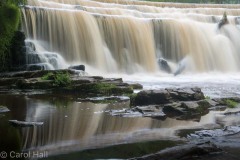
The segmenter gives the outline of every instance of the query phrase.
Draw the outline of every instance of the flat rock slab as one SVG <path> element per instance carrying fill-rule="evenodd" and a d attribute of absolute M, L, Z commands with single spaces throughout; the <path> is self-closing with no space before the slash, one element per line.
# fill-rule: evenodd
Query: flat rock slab
<path fill-rule="evenodd" d="M 3 89 L 28 90 L 36 89 L 37 90 L 43 90 L 54 93 L 78 94 L 92 96 L 102 95 L 106 96 L 113 95 L 118 95 L 129 94 L 133 93 L 133 86 L 127 83 L 123 83 L 122 78 L 104 78 L 101 76 L 81 76 L 78 71 L 67 69 L 63 70 L 52 70 L 32 71 L 16 72 L 4 73 L 0 73 L 0 90 Z M 63 81 L 64 77 L 66 79 Z"/>
<path fill-rule="evenodd" d="M 196 131 L 195 133 L 188 135 L 188 139 L 192 139 L 207 138 L 212 138 L 226 136 L 234 135 L 240 133 L 240 127 L 238 126 L 228 126 L 222 129 L 206 130 Z"/>
<path fill-rule="evenodd" d="M 167 116 L 172 118 L 174 117 L 180 120 L 196 119 L 197 121 L 200 120 L 200 117 L 209 113 L 209 109 L 211 106 L 211 105 L 208 101 L 204 100 L 199 100 L 201 101 L 195 101 L 177 102 L 164 105 L 163 110 L 163 111 Z"/>
<path fill-rule="evenodd" d="M 164 89 L 156 90 L 147 90 L 139 92 L 134 98 L 132 104 L 137 106 L 150 105 L 154 105 L 171 103 L 179 101 L 196 101 L 205 99 L 204 95 L 200 88 L 176 88 L 174 89 L 168 88 Z"/>
<path fill-rule="evenodd" d="M 154 105 L 150 106 L 140 106 L 128 109 L 116 110 L 112 110 L 108 113 L 113 116 L 130 117 L 149 117 L 151 118 L 163 120 L 166 119 L 166 115 L 162 112 L 162 108 L 158 107 L 160 106 L 155 106 Z"/>
<path fill-rule="evenodd" d="M 107 97 L 95 97 L 80 99 L 82 98 L 78 99 L 78 100 L 82 102 L 87 102 L 100 103 L 119 102 L 126 102 L 130 100 L 130 98 L 125 96 L 111 96 Z"/>
<path fill-rule="evenodd" d="M 29 122 L 23 121 L 13 120 L 9 120 L 9 123 L 14 126 L 17 127 L 28 127 L 39 126 L 43 125 L 43 122 Z"/>
<path fill-rule="evenodd" d="M 0 106 L 0 113 L 4 113 L 9 112 L 11 111 L 5 106 Z"/>

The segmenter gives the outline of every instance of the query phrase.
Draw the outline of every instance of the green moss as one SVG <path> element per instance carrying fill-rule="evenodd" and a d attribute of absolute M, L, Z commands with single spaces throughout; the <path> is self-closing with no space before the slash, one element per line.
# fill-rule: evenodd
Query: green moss
<path fill-rule="evenodd" d="M 117 88 L 116 85 L 112 84 L 104 83 L 96 83 L 88 85 L 83 85 L 86 87 L 81 87 L 87 91 L 91 92 L 92 93 L 98 93 L 106 95 L 111 95 L 116 88 Z"/>
<path fill-rule="evenodd" d="M 237 107 L 238 103 L 233 100 L 229 99 L 226 99 L 225 101 L 226 105 L 230 108 L 234 108 Z"/>
<path fill-rule="evenodd" d="M 53 80 L 53 85 L 59 87 L 66 87 L 71 85 L 71 79 L 69 73 L 65 72 L 58 72 L 56 73 L 50 72 L 46 74 L 40 79 L 45 80 Z"/>
<path fill-rule="evenodd" d="M 133 93 L 129 94 L 125 94 L 126 97 L 127 95 L 130 99 L 130 105 L 133 106 L 134 106 L 135 102 L 135 98 L 137 97 L 137 93 Z"/>
<path fill-rule="evenodd" d="M 210 96 L 205 96 L 206 101 L 207 100 L 210 100 L 211 99 Z"/>

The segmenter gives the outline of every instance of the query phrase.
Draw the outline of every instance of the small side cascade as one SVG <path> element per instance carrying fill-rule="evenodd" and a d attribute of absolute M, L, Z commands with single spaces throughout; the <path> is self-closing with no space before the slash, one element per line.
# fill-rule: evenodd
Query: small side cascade
<path fill-rule="evenodd" d="M 67 65 L 63 58 L 58 54 L 59 53 L 45 51 L 39 44 L 35 44 L 38 43 L 30 40 L 27 40 L 25 41 L 26 45 L 26 69 L 27 71 L 42 70 L 47 70 L 62 69 L 67 68 Z"/>

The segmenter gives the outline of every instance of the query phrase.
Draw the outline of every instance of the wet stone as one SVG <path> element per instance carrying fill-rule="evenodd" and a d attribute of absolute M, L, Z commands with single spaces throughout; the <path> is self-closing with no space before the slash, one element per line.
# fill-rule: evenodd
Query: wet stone
<path fill-rule="evenodd" d="M 39 126 L 43 125 L 43 122 L 29 122 L 23 121 L 13 120 L 9 120 L 9 123 L 15 127 L 28 127 Z"/>
<path fill-rule="evenodd" d="M 9 112 L 11 111 L 5 106 L 0 106 L 0 113 L 4 113 Z"/>

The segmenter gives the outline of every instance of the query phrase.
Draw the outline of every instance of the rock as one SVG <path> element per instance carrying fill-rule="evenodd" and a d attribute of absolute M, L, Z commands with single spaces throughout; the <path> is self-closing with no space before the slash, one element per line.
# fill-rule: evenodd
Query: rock
<path fill-rule="evenodd" d="M 0 78 L 0 86 L 5 86 L 10 87 L 10 86 L 15 84 L 16 82 L 17 84 L 17 80 L 18 81 L 23 78 Z"/>
<path fill-rule="evenodd" d="M 205 98 L 200 88 L 176 88 L 174 89 L 168 89 L 152 90 L 148 90 L 139 92 L 134 98 L 135 99 L 131 99 L 131 104 L 143 106 L 141 105 L 148 105 L 165 104 L 180 101 L 196 101 L 201 100 Z"/>
<path fill-rule="evenodd" d="M 157 60 L 159 61 L 158 62 L 159 68 L 163 71 L 164 71 L 168 73 L 171 73 L 172 72 L 171 68 L 168 63 L 167 60 L 166 60 L 162 58 L 161 58 Z"/>
<path fill-rule="evenodd" d="M 27 65 L 26 71 L 27 70 L 28 71 L 32 71 L 45 70 L 49 70 L 54 69 L 50 66 L 49 65 L 48 63 L 39 63 L 37 64 L 31 64 Z"/>
<path fill-rule="evenodd" d="M 0 113 L 3 113 L 11 111 L 5 106 L 0 106 Z"/>
<path fill-rule="evenodd" d="M 227 15 L 225 11 L 223 15 L 223 16 L 219 23 L 218 24 L 218 29 L 221 29 L 222 26 L 228 24 L 229 22 L 227 18 Z"/>
<path fill-rule="evenodd" d="M 30 71 L 20 72 L 0 73 L 0 85 L 3 88 L 9 86 L 10 82 L 11 87 L 15 89 L 36 89 L 45 90 L 56 93 L 64 93 L 73 94 L 77 93 L 82 95 L 86 94 L 90 96 L 104 95 L 108 96 L 111 95 L 118 95 L 129 94 L 133 93 L 132 87 L 128 84 L 122 82 L 122 79 L 118 78 L 106 79 L 100 76 L 79 76 L 78 71 L 70 70 L 43 70 L 39 71 Z M 11 82 L 7 80 L 11 80 Z"/>
<path fill-rule="evenodd" d="M 121 102 L 125 102 L 129 101 L 129 97 L 123 96 L 111 96 L 107 97 L 94 97 L 88 98 L 80 99 L 78 100 L 82 102 L 86 102 L 101 103 L 106 103 Z"/>
<path fill-rule="evenodd" d="M 71 66 L 67 69 L 71 69 L 78 70 L 85 71 L 85 66 L 83 65 L 74 65 L 76 66 Z"/>
<path fill-rule="evenodd" d="M 39 126 L 43 125 L 43 122 L 29 122 L 23 121 L 13 120 L 9 120 L 10 124 L 16 127 L 28 127 Z"/>
<path fill-rule="evenodd" d="M 238 97 L 230 97 L 226 98 L 218 98 L 212 99 L 216 104 L 216 106 L 225 106 L 230 108 L 234 108 L 238 106 L 240 102 L 240 98 Z"/>
<path fill-rule="evenodd" d="M 210 142 L 204 142 L 206 143 L 196 144 L 190 144 L 182 145 L 170 148 L 165 149 L 159 152 L 141 157 L 136 158 L 132 158 L 129 160 L 189 160 L 196 159 L 193 157 L 196 157 L 200 159 L 204 159 L 204 155 L 205 156 L 215 153 L 218 153 L 222 151 L 223 150 L 219 148 L 214 144 Z"/>
<path fill-rule="evenodd" d="M 148 117 L 156 119 L 164 120 L 166 119 L 166 115 L 162 112 L 162 108 L 158 106 L 150 105 L 152 106 L 146 106 L 136 107 L 128 109 L 118 110 L 111 110 L 109 113 L 113 116 L 130 117 Z"/>
<path fill-rule="evenodd" d="M 51 73 L 55 74 L 60 73 L 69 73 L 67 74 L 78 76 L 77 72 L 76 72 L 72 70 L 64 69 L 62 70 L 53 70 L 49 71 L 49 70 L 31 71 L 24 71 L 14 72 L 0 73 L 0 78 L 12 78 L 19 77 L 27 79 L 30 78 L 38 78 L 43 76 L 51 72 Z"/>
<path fill-rule="evenodd" d="M 135 84 L 130 84 L 128 85 L 134 89 L 143 89 L 143 86 L 142 85 L 138 83 L 133 83 Z"/>
<path fill-rule="evenodd" d="M 238 126 L 226 126 L 226 127 L 222 129 L 206 130 L 197 131 L 193 134 L 188 135 L 188 139 L 194 139 L 198 138 L 196 139 L 203 138 L 212 138 L 226 136 L 234 135 L 240 133 L 240 127 Z"/>
<path fill-rule="evenodd" d="M 58 63 L 57 58 L 49 58 L 49 62 L 55 69 L 59 67 Z"/>
<path fill-rule="evenodd" d="M 32 51 L 36 51 L 36 49 L 35 44 L 31 41 L 26 40 L 25 43 L 26 47 L 27 47 Z"/>
<path fill-rule="evenodd" d="M 38 54 L 34 51 L 35 52 L 28 53 L 27 55 L 27 59 L 26 57 L 27 61 L 26 64 L 35 64 L 42 63 L 43 59 L 42 61 L 43 58 Z"/>
<path fill-rule="evenodd" d="M 201 101 L 180 102 L 176 102 L 172 104 L 168 104 L 164 105 L 163 110 L 164 113 L 169 117 L 175 117 L 178 119 L 183 120 L 194 119 L 198 121 L 199 119 L 200 121 L 200 117 L 209 113 L 209 109 L 211 105 L 206 101 L 205 100 L 201 100 Z"/>

